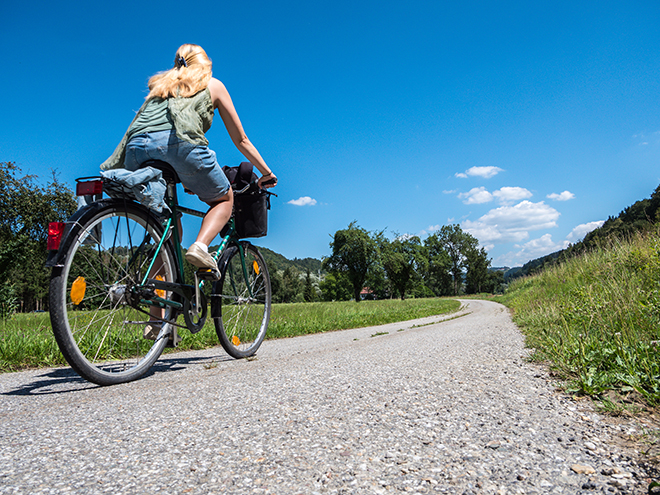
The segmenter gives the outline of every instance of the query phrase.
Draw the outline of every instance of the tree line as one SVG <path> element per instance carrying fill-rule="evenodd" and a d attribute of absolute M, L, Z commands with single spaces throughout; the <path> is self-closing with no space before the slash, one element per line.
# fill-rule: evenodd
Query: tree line
<path fill-rule="evenodd" d="M 260 248 L 269 268 L 271 279 L 273 301 L 277 303 L 379 299 L 393 298 L 450 296 L 501 291 L 504 287 L 503 272 L 490 269 L 491 262 L 484 248 L 479 247 L 477 239 L 461 229 L 460 225 L 447 225 L 422 240 L 419 236 L 395 235 L 393 239 L 388 239 L 383 232 L 369 232 L 352 222 L 346 229 L 338 230 L 330 243 L 331 255 L 321 260 L 310 258 L 290 261 L 266 248 Z"/>
<path fill-rule="evenodd" d="M 477 239 L 456 224 L 444 226 L 422 241 L 419 236 L 405 235 L 395 235 L 391 241 L 381 232 L 368 232 L 353 222 L 346 228 L 336 232 L 330 245 L 333 254 L 323 260 L 323 266 L 329 273 L 320 284 L 323 298 L 337 300 L 351 298 L 355 300 L 392 298 L 448 296 L 498 291 L 503 281 L 502 272 L 489 270 L 491 262 L 484 248 L 480 247 Z"/>

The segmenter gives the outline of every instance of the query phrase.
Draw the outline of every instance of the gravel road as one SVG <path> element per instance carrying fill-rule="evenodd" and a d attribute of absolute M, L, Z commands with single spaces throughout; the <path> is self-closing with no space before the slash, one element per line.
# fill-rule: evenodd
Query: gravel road
<path fill-rule="evenodd" d="M 648 476 L 618 439 L 635 431 L 631 424 L 617 424 L 595 413 L 587 401 L 577 402 L 558 392 L 542 367 L 528 363 L 522 337 L 503 306 L 487 301 L 464 301 L 462 311 L 450 318 L 433 317 L 411 322 L 265 342 L 256 360 L 230 360 L 221 348 L 164 355 L 148 376 L 134 383 L 102 388 L 85 382 L 68 368 L 39 370 L 0 375 L 0 494 L 120 493 L 359 494 L 407 492 L 464 494 L 555 493 L 647 493 Z"/>

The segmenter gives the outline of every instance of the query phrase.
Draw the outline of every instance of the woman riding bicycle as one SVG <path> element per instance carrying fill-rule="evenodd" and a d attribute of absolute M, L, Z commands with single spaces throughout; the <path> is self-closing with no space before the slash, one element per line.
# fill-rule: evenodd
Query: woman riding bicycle
<path fill-rule="evenodd" d="M 228 221 L 232 213 L 233 195 L 229 182 L 217 162 L 215 152 L 209 149 L 205 134 L 211 125 L 216 108 L 235 146 L 262 174 L 259 180 L 260 187 L 272 187 L 277 183 L 277 179 L 246 135 L 228 92 L 223 83 L 212 77 L 212 62 L 200 45 L 184 44 L 176 51 L 174 67 L 151 77 L 148 84 L 150 92 L 114 153 L 101 165 L 101 169 L 124 168 L 137 171 L 141 164 L 149 160 L 161 160 L 170 164 L 175 170 L 185 188 L 191 191 L 210 206 L 194 244 L 187 250 L 186 259 L 196 267 L 217 269 L 217 264 L 208 252 L 208 246 Z"/>

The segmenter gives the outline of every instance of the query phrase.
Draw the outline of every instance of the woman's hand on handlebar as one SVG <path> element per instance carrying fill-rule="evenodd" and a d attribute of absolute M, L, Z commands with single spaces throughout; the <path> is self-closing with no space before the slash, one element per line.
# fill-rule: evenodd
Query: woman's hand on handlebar
<path fill-rule="evenodd" d="M 278 180 L 276 176 L 271 172 L 270 174 L 263 175 L 263 176 L 259 178 L 258 183 L 259 187 L 262 188 L 271 188 L 277 185 Z"/>

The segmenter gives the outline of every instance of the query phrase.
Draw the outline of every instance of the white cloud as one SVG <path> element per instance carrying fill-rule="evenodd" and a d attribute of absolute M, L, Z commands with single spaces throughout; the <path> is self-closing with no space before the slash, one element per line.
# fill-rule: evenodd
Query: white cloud
<path fill-rule="evenodd" d="M 463 200 L 463 204 L 481 204 L 489 202 L 493 200 L 493 195 L 484 188 L 486 187 L 481 187 L 477 188 L 472 188 L 469 192 L 465 193 L 461 193 L 457 196 Z"/>
<path fill-rule="evenodd" d="M 317 204 L 317 201 L 307 196 L 303 196 L 305 197 L 300 197 L 299 199 L 293 200 L 288 201 L 287 204 L 290 204 L 298 206 L 312 206 Z"/>
<path fill-rule="evenodd" d="M 494 176 L 503 171 L 501 168 L 493 166 L 487 166 L 483 167 L 472 167 L 463 173 L 456 173 L 455 176 L 459 178 L 466 178 L 469 176 L 477 176 L 488 179 Z"/>
<path fill-rule="evenodd" d="M 529 231 L 552 228 L 557 226 L 556 222 L 560 215 L 558 211 L 542 202 L 534 203 L 525 200 L 514 206 L 504 206 L 491 210 L 476 221 L 466 220 L 463 224 L 463 228 L 477 238 L 482 245 L 491 244 L 499 244 L 509 242 L 514 242 L 518 243 L 529 238 Z"/>
<path fill-rule="evenodd" d="M 567 201 L 572 199 L 576 196 L 572 193 L 566 190 L 559 194 L 555 193 L 554 193 L 547 195 L 547 198 L 557 201 Z"/>
<path fill-rule="evenodd" d="M 498 190 L 493 192 L 493 196 L 497 198 L 501 204 L 508 205 L 513 203 L 517 201 L 523 200 L 532 197 L 532 193 L 528 190 L 524 188 L 518 187 L 503 187 Z"/>
<path fill-rule="evenodd" d="M 568 241 L 563 241 L 556 243 L 552 240 L 551 234 L 545 234 L 539 238 L 531 240 L 523 245 L 519 255 L 529 260 L 541 257 L 568 247 Z"/>
<path fill-rule="evenodd" d="M 586 234 L 602 226 L 605 221 L 595 221 L 576 226 L 566 238 L 569 241 L 573 243 L 577 242 L 582 239 L 583 239 Z"/>
<path fill-rule="evenodd" d="M 522 245 L 516 245 L 517 251 L 510 251 L 493 262 L 498 266 L 521 266 L 531 260 L 536 259 L 568 247 L 569 241 L 563 241 L 556 243 L 552 240 L 551 234 L 544 234 L 539 238 L 531 240 Z"/>
<path fill-rule="evenodd" d="M 496 198 L 498 199 L 500 204 L 505 205 L 509 205 L 515 202 L 532 197 L 532 193 L 527 189 L 519 187 L 503 187 L 491 193 L 483 187 L 476 187 L 465 193 L 459 193 L 458 198 L 462 199 L 464 204 L 481 204 L 489 202 Z"/>
<path fill-rule="evenodd" d="M 521 245 L 516 245 L 517 251 L 512 251 L 497 258 L 493 263 L 497 266 L 520 266 L 531 260 L 536 259 L 560 250 L 567 248 L 570 243 L 574 243 L 580 240 L 589 232 L 601 226 L 605 221 L 595 221 L 576 226 L 566 238 L 566 240 L 555 243 L 552 239 L 550 234 L 545 234 L 537 239 L 531 240 Z"/>
<path fill-rule="evenodd" d="M 398 240 L 404 242 L 411 239 L 416 236 L 413 234 L 405 233 L 407 234 L 402 234 L 395 237 L 395 240 Z"/>
<path fill-rule="evenodd" d="M 439 225 L 431 225 L 425 229 L 420 231 L 418 235 L 421 238 L 427 235 L 437 231 L 441 229 L 442 226 L 438 224 Z"/>

